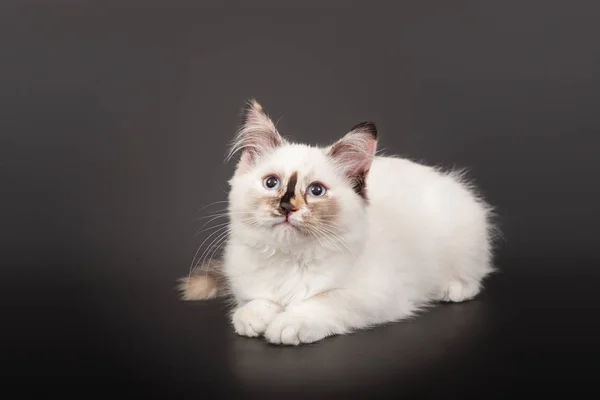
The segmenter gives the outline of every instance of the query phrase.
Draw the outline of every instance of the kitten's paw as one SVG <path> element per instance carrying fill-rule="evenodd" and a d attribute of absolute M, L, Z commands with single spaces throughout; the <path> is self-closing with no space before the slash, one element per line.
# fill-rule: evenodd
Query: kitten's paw
<path fill-rule="evenodd" d="M 274 320 L 268 327 L 265 333 L 265 338 L 268 342 L 273 344 L 294 345 L 298 345 L 302 343 L 311 343 L 316 342 L 327 337 L 330 333 L 323 325 L 318 323 L 314 319 L 308 318 L 302 315 L 289 312 L 283 312 L 277 316 Z"/>
<path fill-rule="evenodd" d="M 441 301 L 452 302 L 461 302 L 473 299 L 480 291 L 480 283 L 475 281 L 468 281 L 452 280 L 448 285 L 441 297 Z"/>
<path fill-rule="evenodd" d="M 235 311 L 232 317 L 232 322 L 236 333 L 242 336 L 255 337 L 262 335 L 265 331 L 267 327 L 283 309 L 281 305 L 266 299 L 255 299 L 246 304 Z"/>

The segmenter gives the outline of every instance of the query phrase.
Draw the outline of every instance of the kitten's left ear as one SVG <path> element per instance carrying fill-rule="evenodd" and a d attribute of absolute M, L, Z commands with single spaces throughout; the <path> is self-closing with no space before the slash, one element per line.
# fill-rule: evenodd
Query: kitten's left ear
<path fill-rule="evenodd" d="M 351 181 L 356 192 L 363 197 L 366 197 L 366 177 L 370 169 L 372 161 L 375 155 L 377 147 L 377 128 L 373 122 L 363 122 L 356 125 L 343 137 L 327 149 L 328 156 L 331 157 L 334 162 Z"/>
<path fill-rule="evenodd" d="M 254 99 L 250 99 L 243 108 L 240 127 L 232 143 L 228 157 L 229 160 L 236 152 L 241 152 L 240 160 L 238 163 L 238 170 L 246 170 L 254 164 L 259 157 L 281 145 L 286 141 L 281 137 L 272 121 L 267 115 L 260 104 Z"/>

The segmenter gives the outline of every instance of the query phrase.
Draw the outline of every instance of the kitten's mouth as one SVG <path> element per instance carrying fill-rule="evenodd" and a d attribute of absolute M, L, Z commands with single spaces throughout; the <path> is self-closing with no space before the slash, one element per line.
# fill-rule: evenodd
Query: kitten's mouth
<path fill-rule="evenodd" d="M 298 229 L 295 222 L 293 222 L 287 215 L 273 225 L 276 226 L 280 226 L 288 228 Z"/>

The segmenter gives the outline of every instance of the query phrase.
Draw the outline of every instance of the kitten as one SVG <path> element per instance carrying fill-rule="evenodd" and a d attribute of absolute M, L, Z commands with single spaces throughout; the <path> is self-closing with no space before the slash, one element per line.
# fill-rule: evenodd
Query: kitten
<path fill-rule="evenodd" d="M 235 301 L 231 319 L 236 334 L 251 337 L 263 336 L 269 343 L 291 345 L 315 342 L 328 337 L 405 319 L 435 302 L 461 302 L 474 298 L 482 288 L 482 280 L 494 270 L 492 263 L 492 241 L 495 230 L 491 220 L 491 209 L 458 172 L 445 172 L 401 158 L 376 156 L 377 130 L 373 123 L 365 122 L 355 126 L 337 142 L 324 148 L 289 142 L 280 135 L 272 121 L 255 100 L 250 100 L 244 109 L 241 127 L 233 142 L 229 156 L 241 154 L 230 184 L 228 211 L 229 235 L 222 260 L 208 266 L 209 270 L 184 278 L 180 288 L 187 300 L 229 296 Z"/>

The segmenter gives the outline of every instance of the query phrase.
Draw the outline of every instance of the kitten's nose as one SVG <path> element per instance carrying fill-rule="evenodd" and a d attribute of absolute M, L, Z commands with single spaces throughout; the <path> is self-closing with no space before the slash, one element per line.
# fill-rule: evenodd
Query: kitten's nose
<path fill-rule="evenodd" d="M 281 204 L 280 202 L 280 209 L 283 214 L 284 212 L 284 215 L 288 215 L 292 212 L 297 210 L 296 209 L 291 203 L 286 202 L 282 202 Z"/>

